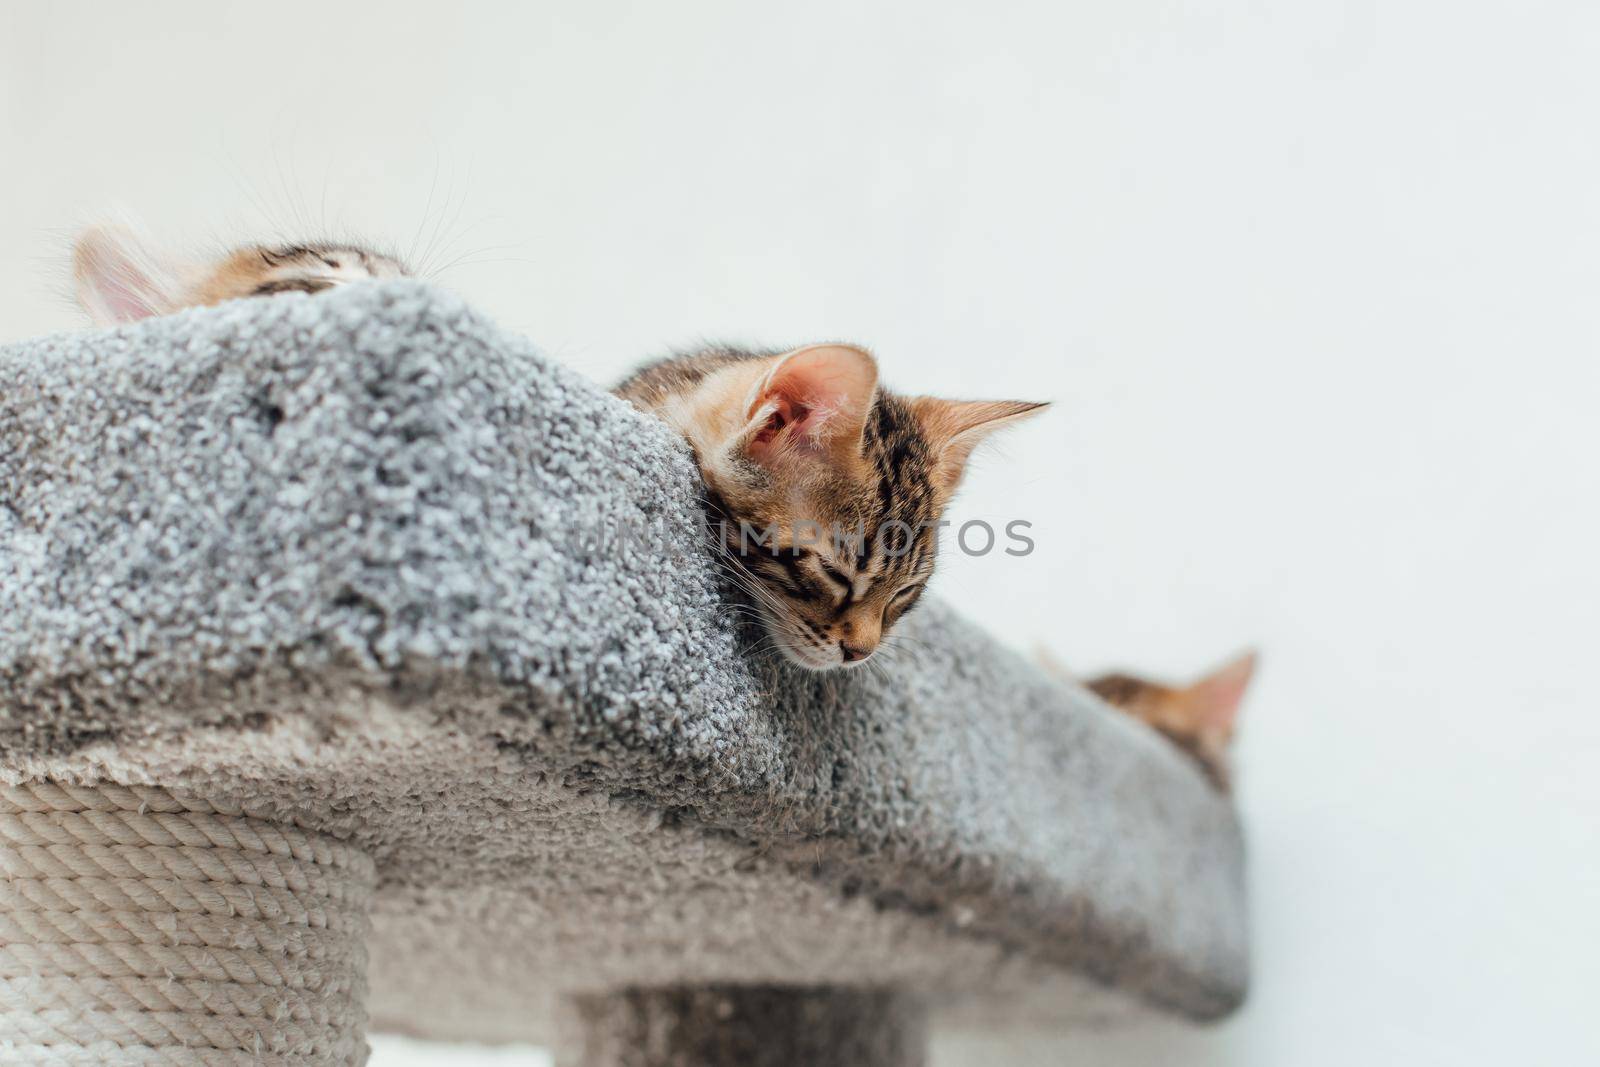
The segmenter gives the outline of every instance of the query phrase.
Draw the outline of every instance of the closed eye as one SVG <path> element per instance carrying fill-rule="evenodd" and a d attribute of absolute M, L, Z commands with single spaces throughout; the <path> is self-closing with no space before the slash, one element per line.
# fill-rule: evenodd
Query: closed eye
<path fill-rule="evenodd" d="M 896 592 L 891 599 L 891 604 L 901 604 L 906 602 L 921 591 L 922 585 L 919 583 L 903 587 Z"/>
<path fill-rule="evenodd" d="M 851 582 L 844 574 L 819 556 L 817 560 L 818 565 L 825 577 L 847 590 L 852 587 Z"/>

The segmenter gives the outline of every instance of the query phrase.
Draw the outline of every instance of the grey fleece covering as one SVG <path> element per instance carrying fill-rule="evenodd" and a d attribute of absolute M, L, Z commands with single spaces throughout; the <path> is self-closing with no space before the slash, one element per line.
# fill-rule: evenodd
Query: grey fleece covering
<path fill-rule="evenodd" d="M 370 985 L 376 1024 L 428 1036 L 548 1040 L 560 996 L 636 986 L 740 983 L 890 986 L 926 996 L 936 1025 L 1071 1024 L 1144 1006 L 1208 1020 L 1239 1004 L 1248 979 L 1242 844 L 1236 814 L 1171 747 L 1077 689 L 1053 682 L 935 601 L 906 618 L 907 651 L 870 670 L 810 676 L 759 652 L 704 550 L 695 467 L 673 434 L 436 289 L 403 282 L 228 304 L 105 332 L 53 336 L 0 349 L 0 775 L 150 782 L 227 798 L 362 842 L 380 864 Z"/>

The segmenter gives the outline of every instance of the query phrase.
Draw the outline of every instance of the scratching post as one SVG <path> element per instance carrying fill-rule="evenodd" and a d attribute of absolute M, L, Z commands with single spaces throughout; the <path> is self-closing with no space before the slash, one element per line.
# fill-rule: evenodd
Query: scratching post
<path fill-rule="evenodd" d="M 1159 1016 L 1219 1019 L 1244 999 L 1250 975 L 1243 836 L 1235 810 L 1174 747 L 1080 689 L 1049 678 L 931 596 L 896 626 L 906 645 L 874 670 L 808 674 L 765 653 L 707 546 L 702 481 L 682 439 L 443 292 L 413 281 L 253 300 L 0 347 L 0 786 L 0 1064 L 343 1064 L 360 1062 L 362 1025 L 438 1039 L 554 1043 L 577 997 L 582 1067 L 746 1064 L 908 1067 L 920 1053 L 918 1003 L 932 1028 L 1061 1030 Z"/>
<path fill-rule="evenodd" d="M 842 988 L 794 988 L 757 986 L 626 991 L 574 999 L 575 1031 L 558 1061 L 560 1067 L 921 1067 L 925 1062 L 925 1015 L 919 1003 L 889 991 Z"/>
<path fill-rule="evenodd" d="M 323 834 L 249 817 L 236 808 L 180 799 L 160 789 L 111 786 L 77 787 L 32 782 L 0 789 L 0 1059 L 9 1064 L 114 1067 L 153 1064 L 201 1067 L 292 1064 L 319 1067 L 349 1067 L 365 1063 L 366 934 L 374 868 L 366 854 Z"/>

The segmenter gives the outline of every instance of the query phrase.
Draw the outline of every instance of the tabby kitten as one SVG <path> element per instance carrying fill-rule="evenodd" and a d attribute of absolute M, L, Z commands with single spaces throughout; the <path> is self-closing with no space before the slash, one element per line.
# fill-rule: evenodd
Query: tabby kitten
<path fill-rule="evenodd" d="M 934 570 L 939 518 L 957 488 L 974 448 L 994 431 L 1041 411 L 1046 404 L 1012 401 L 959 401 L 894 394 L 879 386 L 876 360 L 862 348 L 846 344 L 817 344 L 786 351 L 755 352 L 721 348 L 675 356 L 641 368 L 617 387 L 616 394 L 662 419 L 688 441 L 698 461 L 720 546 L 746 582 L 772 643 L 793 663 L 816 671 L 861 664 L 878 649 L 895 623 L 915 605 Z"/>
<path fill-rule="evenodd" d="M 1231 789 L 1230 749 L 1242 700 L 1255 672 L 1258 656 L 1251 650 L 1187 685 L 1171 686 L 1123 673 L 1110 673 L 1087 681 L 1085 686 L 1113 706 L 1152 727 L 1192 759 L 1220 791 L 1227 792 Z M 1040 655 L 1041 662 L 1053 672 L 1065 678 L 1067 673 L 1047 656 Z"/>
<path fill-rule="evenodd" d="M 410 272 L 396 259 L 353 244 L 329 243 L 278 246 L 247 245 L 209 261 L 179 261 L 156 249 L 126 227 L 102 226 L 89 229 L 78 238 L 73 251 L 73 269 L 77 300 L 98 326 L 112 326 L 189 307 L 213 305 L 229 299 L 289 292 L 315 293 L 354 280 L 399 278 Z"/>

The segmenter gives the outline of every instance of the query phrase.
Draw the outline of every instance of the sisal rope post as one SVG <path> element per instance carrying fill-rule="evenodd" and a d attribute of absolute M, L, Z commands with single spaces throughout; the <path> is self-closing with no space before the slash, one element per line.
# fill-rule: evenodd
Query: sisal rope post
<path fill-rule="evenodd" d="M 0 787 L 0 1063 L 60 1067 L 358 1067 L 365 1062 L 366 942 L 375 869 L 368 854 L 327 835 L 248 816 L 239 808 L 180 798 L 162 789 L 111 785 L 81 786 L 33 782 Z"/>

